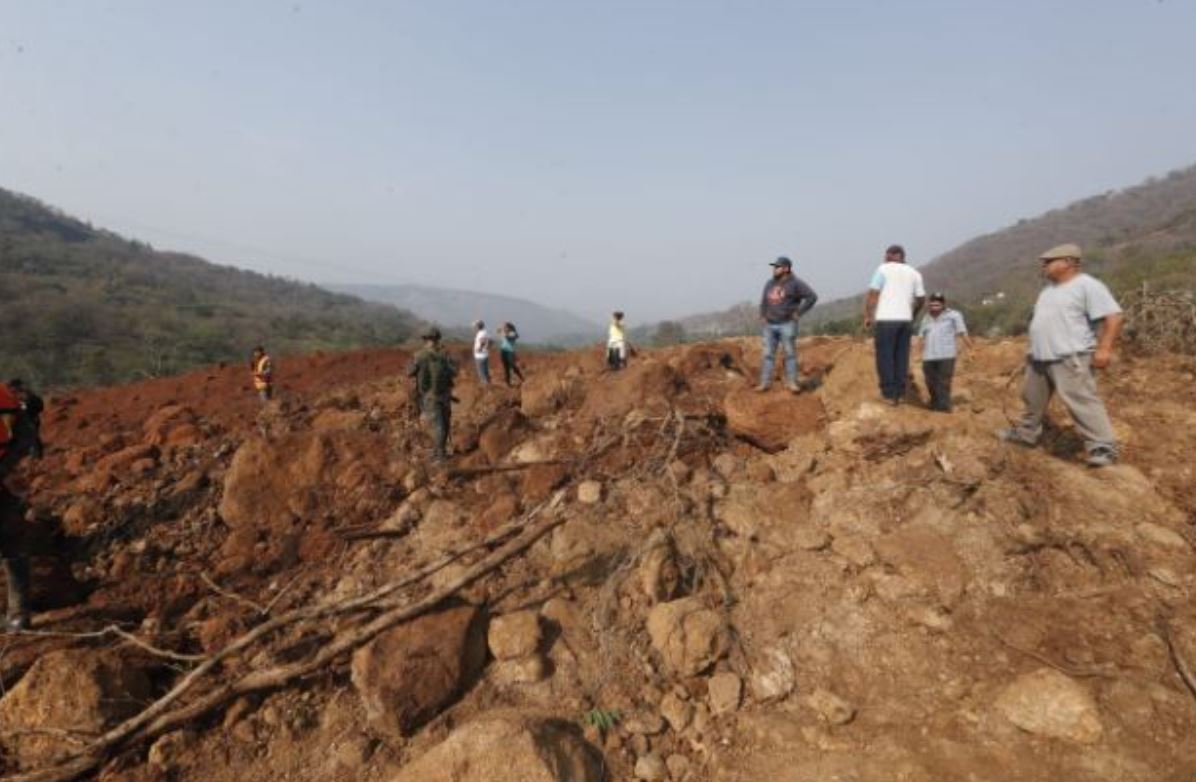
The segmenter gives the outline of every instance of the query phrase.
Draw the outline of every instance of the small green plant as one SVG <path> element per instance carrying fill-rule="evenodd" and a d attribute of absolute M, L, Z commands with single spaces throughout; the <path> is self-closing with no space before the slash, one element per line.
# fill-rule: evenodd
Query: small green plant
<path fill-rule="evenodd" d="M 608 710 L 595 708 L 586 712 L 582 715 L 582 723 L 596 727 L 604 733 L 608 731 L 621 720 L 621 711 L 617 710 Z"/>

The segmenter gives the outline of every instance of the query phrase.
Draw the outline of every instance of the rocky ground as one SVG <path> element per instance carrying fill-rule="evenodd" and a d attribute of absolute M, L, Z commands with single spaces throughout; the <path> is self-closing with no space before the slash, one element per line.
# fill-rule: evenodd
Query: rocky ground
<path fill-rule="evenodd" d="M 803 369 L 822 379 L 821 389 L 799 396 L 749 391 L 760 358 L 754 339 L 646 351 L 625 373 L 604 374 L 598 352 L 527 356 L 527 385 L 481 389 L 467 376 L 459 389 L 452 465 L 428 469 L 429 439 L 410 415 L 400 350 L 279 360 L 280 398 L 259 411 L 241 366 L 53 399 L 44 424 L 49 453 L 16 479 L 32 506 L 20 530 L 34 553 L 37 611 L 32 633 L 0 638 L 0 770 L 4 779 L 237 780 L 731 780 L 1187 780 L 1196 777 L 1196 695 L 1182 680 L 1196 663 L 1196 488 L 1196 362 L 1179 358 L 1125 359 L 1102 380 L 1126 452 L 1123 465 L 1095 472 L 1081 465 L 1079 441 L 1061 413 L 1040 451 L 1002 445 L 992 435 L 1017 411 L 1021 344 L 984 341 L 961 363 L 954 414 L 878 404 L 868 345 L 845 338 L 802 341 Z"/>

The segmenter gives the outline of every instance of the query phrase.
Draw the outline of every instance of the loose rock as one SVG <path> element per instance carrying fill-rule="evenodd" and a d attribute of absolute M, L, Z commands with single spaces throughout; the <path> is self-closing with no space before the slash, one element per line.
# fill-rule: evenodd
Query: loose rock
<path fill-rule="evenodd" d="M 1031 733 L 1086 744 L 1094 743 L 1101 737 L 1103 730 L 1096 702 L 1088 691 L 1079 683 L 1062 673 L 1051 668 L 1043 668 L 1019 677 L 1001 692 L 995 703 L 997 711 L 1016 726 Z"/>
<path fill-rule="evenodd" d="M 601 755 L 582 738 L 576 726 L 566 722 L 518 712 L 499 712 L 485 715 L 457 729 L 444 741 L 402 768 L 390 782 L 460 782 L 465 779 L 492 782 L 602 782 L 605 777 Z"/>
<path fill-rule="evenodd" d="M 694 707 L 692 703 L 679 697 L 671 691 L 663 697 L 660 704 L 660 713 L 673 731 L 680 733 L 688 727 L 693 717 Z"/>
<path fill-rule="evenodd" d="M 577 496 L 580 503 L 587 504 L 596 504 L 602 499 L 602 484 L 596 481 L 588 480 L 579 484 L 577 488 Z"/>
<path fill-rule="evenodd" d="M 818 688 L 806 698 L 806 703 L 824 720 L 833 725 L 841 725 L 849 722 L 855 717 L 855 708 L 847 701 L 830 691 L 822 688 Z"/>
<path fill-rule="evenodd" d="M 489 649 L 497 660 L 511 660 L 532 655 L 540 645 L 542 638 L 542 631 L 538 615 L 533 611 L 521 611 L 496 617 L 491 620 L 488 635 Z"/>
<path fill-rule="evenodd" d="M 78 744 L 53 733 L 38 733 L 39 730 L 64 730 L 90 734 L 96 734 L 137 712 L 141 704 L 152 700 L 153 687 L 144 669 L 114 651 L 76 648 L 49 652 L 39 657 L 17 684 L 0 699 L 0 726 L 6 735 L 2 740 L 3 747 L 26 765 L 38 765 L 56 761 L 78 748 Z"/>
<path fill-rule="evenodd" d="M 732 712 L 739 708 L 742 690 L 742 681 L 735 673 L 719 673 L 709 679 L 707 683 L 708 691 L 708 700 L 712 714 L 717 715 Z"/>
<path fill-rule="evenodd" d="M 692 676 L 701 673 L 726 654 L 730 647 L 730 631 L 722 614 L 708 607 L 696 597 L 678 600 L 659 604 L 652 609 L 647 620 L 647 627 L 653 646 L 660 654 L 669 669 L 680 676 Z"/>
<path fill-rule="evenodd" d="M 652 752 L 643 755 L 637 759 L 634 769 L 635 778 L 647 782 L 656 782 L 666 779 L 668 774 L 667 766 L 659 754 Z"/>
<path fill-rule="evenodd" d="M 453 700 L 478 675 L 484 663 L 486 648 L 479 611 L 474 606 L 460 606 L 424 616 L 386 632 L 353 654 L 351 670 L 353 683 L 362 699 L 370 725 L 380 733 L 396 737 L 405 736 L 432 717 Z"/>

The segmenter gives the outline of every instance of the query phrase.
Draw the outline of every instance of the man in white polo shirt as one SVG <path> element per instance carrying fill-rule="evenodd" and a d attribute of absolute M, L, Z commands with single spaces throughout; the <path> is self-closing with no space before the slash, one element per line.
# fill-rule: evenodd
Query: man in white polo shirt
<path fill-rule="evenodd" d="M 910 343 L 913 333 L 913 323 L 926 300 L 922 274 L 905 263 L 905 252 L 902 246 L 893 244 L 886 251 L 884 261 L 872 277 L 865 303 L 864 318 L 865 328 L 874 328 L 876 364 L 881 394 L 889 404 L 899 405 L 905 395 L 909 366 Z"/>
<path fill-rule="evenodd" d="M 1089 467 L 1103 467 L 1115 463 L 1118 453 L 1115 435 L 1105 407 L 1097 392 L 1093 370 L 1108 367 L 1124 319 L 1121 308 L 1103 283 L 1081 271 L 1081 248 L 1074 244 L 1065 244 L 1053 248 L 1040 256 L 1042 272 L 1048 283 L 1037 299 L 1029 328 L 1029 348 L 1023 386 L 1024 413 L 1016 426 L 998 433 L 1003 440 L 1029 446 L 1036 445 L 1043 431 L 1043 420 L 1052 395 L 1057 392 L 1084 439 Z"/>
<path fill-rule="evenodd" d="M 475 337 L 473 345 L 473 355 L 480 385 L 488 386 L 490 381 L 489 372 L 489 356 L 491 344 L 491 340 L 482 320 L 476 320 L 473 325 L 475 329 Z"/>

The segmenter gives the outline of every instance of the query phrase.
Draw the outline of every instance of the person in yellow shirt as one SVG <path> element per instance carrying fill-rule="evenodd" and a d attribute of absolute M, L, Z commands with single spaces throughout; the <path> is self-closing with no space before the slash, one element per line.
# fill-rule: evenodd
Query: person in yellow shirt
<path fill-rule="evenodd" d="M 615 371 L 626 367 L 629 348 L 624 321 L 624 313 L 620 311 L 614 311 L 608 330 L 607 351 L 607 365 L 610 370 Z"/>

